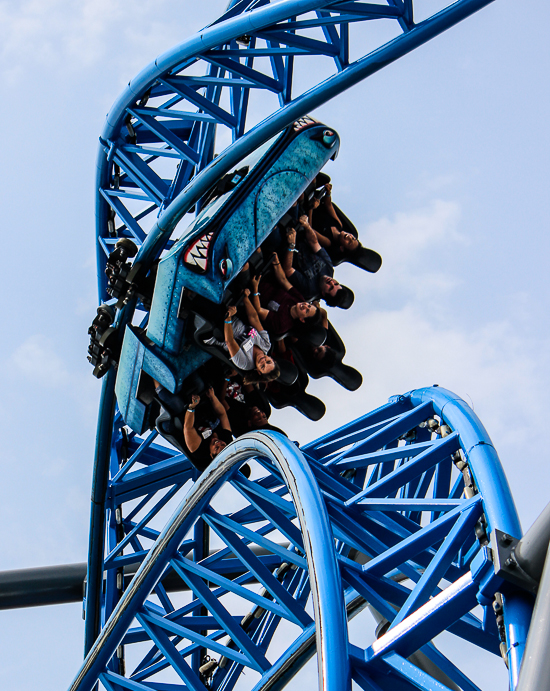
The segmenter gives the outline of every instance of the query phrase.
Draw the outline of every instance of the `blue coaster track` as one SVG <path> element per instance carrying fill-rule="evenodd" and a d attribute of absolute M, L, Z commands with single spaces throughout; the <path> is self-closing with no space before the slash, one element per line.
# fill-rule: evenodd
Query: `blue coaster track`
<path fill-rule="evenodd" d="M 94 470 L 86 603 L 86 660 L 71 689 L 92 689 L 99 680 L 106 689 L 234 689 L 244 671 L 256 673 L 255 689 L 282 688 L 317 650 L 320 686 L 329 689 L 349 689 L 352 679 L 361 689 L 478 689 L 472 681 L 434 646 L 433 639 L 446 630 L 483 649 L 506 657 L 515 689 L 530 615 L 531 601 L 520 593 L 508 591 L 493 570 L 489 542 L 495 529 L 520 538 L 521 529 L 498 457 L 483 426 L 463 401 L 440 387 L 411 392 L 300 449 L 275 434 L 249 434 L 231 445 L 199 479 L 186 456 L 155 443 L 157 432 L 129 433 L 114 401 L 115 369 L 108 370 L 103 382 Z M 206 192 L 242 159 L 295 120 L 487 5 L 489 0 L 460 0 L 417 23 L 412 0 L 389 0 L 386 5 L 354 1 L 286 0 L 277 3 L 243 0 L 231 3 L 225 14 L 198 34 L 158 58 L 133 79 L 112 108 L 100 138 L 97 179 L 97 249 L 99 303 L 109 301 L 104 269 L 111 250 L 124 237 L 138 244 L 132 276 L 145 275 L 154 260 L 173 245 L 172 233 L 181 219 L 195 210 Z M 365 52 L 362 42 L 353 43 L 354 25 L 393 24 L 395 37 Z M 375 642 L 349 642 L 346 620 L 368 611 L 380 624 Z M 132 295 L 117 313 L 116 329 L 147 319 L 146 309 Z M 501 590 L 506 620 L 497 628 L 493 611 L 494 595 Z M 254 471 L 248 481 L 237 470 L 247 460 Z M 302 64 L 308 60 L 320 67 L 303 78 Z M 124 570 L 131 565 L 139 567 L 133 579 Z M 273 111 L 265 115 L 268 95 L 273 99 Z M 218 497 L 236 496 L 228 507 Z M 218 151 L 216 137 L 228 145 Z M 280 630 L 286 640 L 281 655 Z"/>
<path fill-rule="evenodd" d="M 278 433 L 254 432 L 238 439 L 191 485 L 193 471 L 186 457 L 148 440 L 132 439 L 127 452 L 132 456 L 109 484 L 110 515 L 123 515 L 124 539 L 111 543 L 103 565 L 107 572 L 105 610 L 109 615 L 70 691 L 94 688 L 98 678 L 106 689 L 179 688 L 163 684 L 168 670 L 190 688 L 233 688 L 242 672 L 256 673 L 255 689 L 282 688 L 317 651 L 319 674 L 324 689 L 349 689 L 351 678 L 363 689 L 479 689 L 458 666 L 439 651 L 433 640 L 445 630 L 495 656 L 505 652 L 514 689 L 530 619 L 530 599 L 513 589 L 504 595 L 505 629 L 497 629 L 493 609 L 495 594 L 507 588 L 490 560 L 489 537 L 497 530 L 516 536 L 522 535 L 513 500 L 496 452 L 485 429 L 467 404 L 449 391 L 434 387 L 391 398 L 389 403 L 299 449 Z M 375 641 L 349 642 L 346 621 L 370 611 L 381 625 Z M 129 562 L 141 565 L 115 604 L 113 585 L 108 578 Z M 183 487 L 190 489 L 161 531 L 152 527 L 158 511 Z M 204 544 L 204 525 L 217 537 L 216 548 Z M 274 643 L 279 624 L 285 631 L 284 653 Z M 253 481 L 236 471 L 247 461 L 253 467 Z M 122 650 L 133 664 L 129 680 L 124 676 Z M 177 602 L 169 591 L 186 592 L 187 597 Z M 263 591 L 245 586 L 260 583 Z M 228 487 L 236 494 L 228 500 Z"/>

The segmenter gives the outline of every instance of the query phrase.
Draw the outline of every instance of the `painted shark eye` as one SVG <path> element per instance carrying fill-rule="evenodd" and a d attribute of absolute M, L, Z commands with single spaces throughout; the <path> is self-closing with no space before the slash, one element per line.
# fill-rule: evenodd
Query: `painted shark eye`
<path fill-rule="evenodd" d="M 323 132 L 323 136 L 322 138 L 323 144 L 329 148 L 334 143 L 336 135 L 333 131 L 327 129 Z"/>
<path fill-rule="evenodd" d="M 233 270 L 233 266 L 232 261 L 228 258 L 221 260 L 219 264 L 220 271 L 225 278 L 230 278 L 232 274 Z"/>

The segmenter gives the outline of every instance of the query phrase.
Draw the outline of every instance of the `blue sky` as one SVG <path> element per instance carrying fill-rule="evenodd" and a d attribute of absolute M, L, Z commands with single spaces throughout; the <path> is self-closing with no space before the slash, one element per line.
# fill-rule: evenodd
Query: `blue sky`
<path fill-rule="evenodd" d="M 363 372 L 364 385 L 357 393 L 347 393 L 332 382 L 313 382 L 310 388 L 327 402 L 327 416 L 314 425 L 292 411 L 275 412 L 274 422 L 304 442 L 385 402 L 390 395 L 437 382 L 470 401 L 492 437 L 510 482 L 525 529 L 547 503 L 550 474 L 544 436 L 550 379 L 548 309 L 549 183 L 548 5 L 540 0 L 511 0 L 498 1 L 317 111 L 316 116 L 339 131 L 342 141 L 339 159 L 330 165 L 335 200 L 355 222 L 365 243 L 381 252 L 385 261 L 378 275 L 367 275 L 352 267 L 336 275 L 359 296 L 351 311 L 334 313 L 332 320 L 347 344 L 347 361 Z M 5 392 L 0 403 L 3 424 L 2 483 L 0 491 L 1 570 L 86 560 L 90 487 L 99 387 L 86 360 L 87 328 L 95 312 L 94 179 L 98 136 L 108 109 L 129 79 L 151 60 L 219 15 L 226 2 L 135 1 L 130 7 L 121 0 L 22 0 L 14 4 L 0 3 L 0 80 L 3 95 L 0 116 L 4 133 L 2 162 L 3 270 L 1 275 L 3 334 L 0 345 L 0 366 Z M 0 613 L 0 686 L 4 691 L 55 690 L 68 686 L 82 658 L 82 624 L 79 605 Z"/>

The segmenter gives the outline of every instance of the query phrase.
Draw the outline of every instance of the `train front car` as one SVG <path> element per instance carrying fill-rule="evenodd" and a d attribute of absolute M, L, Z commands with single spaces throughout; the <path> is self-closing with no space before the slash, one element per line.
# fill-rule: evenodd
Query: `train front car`
<path fill-rule="evenodd" d="M 221 304 L 232 282 L 255 251 L 269 235 L 282 217 L 312 182 L 328 160 L 336 157 L 339 147 L 339 136 L 333 130 L 306 115 L 241 161 L 235 170 L 223 177 L 201 202 L 203 208 L 159 264 L 146 332 L 130 325 L 126 328 L 115 388 L 119 408 L 126 423 L 139 434 L 152 425 L 154 410 L 152 379 L 156 380 L 172 393 L 180 392 L 187 378 L 211 357 L 188 336 L 194 326 L 188 322 L 191 317 L 182 308 L 182 293 L 187 289 L 215 303 Z"/>

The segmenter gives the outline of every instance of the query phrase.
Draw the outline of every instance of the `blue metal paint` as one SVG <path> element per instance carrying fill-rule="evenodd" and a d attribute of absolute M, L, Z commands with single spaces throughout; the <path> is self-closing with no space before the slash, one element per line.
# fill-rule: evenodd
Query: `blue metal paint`
<path fill-rule="evenodd" d="M 251 433 L 226 448 L 200 478 L 157 540 L 154 547 L 145 558 L 128 589 L 124 594 L 87 657 L 82 668 L 71 687 L 71 691 L 91 689 L 102 672 L 143 604 L 144 599 L 154 586 L 198 513 L 205 510 L 211 498 L 232 468 L 242 463 L 249 457 L 257 455 L 270 459 L 284 478 L 293 499 L 302 534 L 307 536 L 304 546 L 309 566 L 317 626 L 320 675 L 327 682 L 327 689 L 346 691 L 349 685 L 349 665 L 347 651 L 346 618 L 339 572 L 332 546 L 333 542 L 330 524 L 326 515 L 322 498 L 312 473 L 296 446 L 279 435 L 270 433 Z M 330 599 L 322 598 L 318 594 L 329 591 L 335 595 Z M 336 645 L 339 654 L 335 655 L 331 645 Z"/>
<path fill-rule="evenodd" d="M 364 498 L 388 496 L 384 493 L 390 492 L 393 489 L 397 489 L 406 483 L 450 456 L 453 452 L 457 450 L 459 441 L 458 434 L 455 434 L 433 444 L 427 449 L 422 452 L 413 460 L 401 466 L 382 478 L 349 501 L 348 504 L 360 502 Z"/>
<path fill-rule="evenodd" d="M 400 632 L 388 649 L 404 655 L 420 641 L 429 641 L 444 627 L 493 652 L 496 646 L 493 636 L 484 632 L 481 623 L 467 612 L 482 592 L 495 592 L 492 565 L 485 550 L 470 550 L 467 562 L 471 567 L 460 566 L 460 542 L 470 540 L 473 525 L 481 509 L 482 496 L 478 495 L 469 500 L 438 497 L 428 499 L 396 497 L 396 486 L 387 487 L 391 496 L 374 499 L 377 512 L 357 504 L 346 506 L 345 502 L 363 491 L 323 465 L 324 457 L 315 460 L 309 454 L 305 456 L 326 507 L 334 536 L 340 544 L 353 546 L 375 558 L 363 567 L 340 553 L 337 558 L 344 582 L 352 585 L 389 619 L 394 618 L 394 611 L 387 601 L 402 605 L 409 602 L 395 626 Z M 277 490 L 275 495 L 269 488 L 277 487 L 277 471 L 270 481 L 258 483 L 243 479 L 233 480 L 234 486 L 245 492 L 255 507 L 295 545 L 302 549 L 317 526 L 301 537 L 290 521 L 296 514 L 296 508 Z M 421 412 L 411 418 L 409 405 L 399 398 L 386 408 L 387 420 L 378 411 L 375 416 L 363 416 L 366 433 L 356 422 L 349 424 L 353 431 L 350 436 L 345 427 L 340 430 L 340 444 L 345 444 L 353 437 L 363 431 L 359 444 L 363 444 L 390 425 L 398 436 L 409 424 L 398 424 L 398 419 L 421 421 L 433 412 L 433 407 L 416 408 Z M 452 434 L 442 441 L 432 440 L 428 443 L 420 433 L 418 444 L 422 452 L 414 453 L 415 441 L 404 447 L 393 448 L 394 441 L 388 441 L 389 447 L 386 451 L 371 453 L 371 459 L 389 452 L 397 454 L 404 469 L 432 448 L 448 444 L 447 455 L 451 455 L 455 438 Z M 423 528 L 402 513 L 386 512 L 399 508 L 399 502 L 408 502 L 432 517 L 432 522 Z M 436 586 L 433 599 L 415 610 L 416 604 L 429 594 L 442 574 L 459 584 L 442 591 Z M 229 520 L 221 516 L 219 525 L 226 526 L 225 536 L 242 533 L 232 520 L 258 520 L 249 512 Z M 417 583 L 412 592 L 387 577 L 401 573 Z M 311 448 L 325 448 L 330 459 L 337 440 L 333 434 L 328 444 L 311 443 Z M 366 652 L 365 664 L 383 665 L 382 656 Z M 262 581 L 261 571 L 251 557 L 252 573 Z M 210 573 L 186 561 L 187 567 L 198 573 Z M 435 521 L 433 511 L 440 508 L 449 510 Z M 226 583 L 221 574 L 210 577 L 221 586 Z M 469 583 L 466 594 L 460 585 L 466 576 Z M 448 493 L 454 492 L 454 486 L 449 475 Z M 330 601 L 334 592 L 321 589 Z M 400 405 L 401 416 L 395 414 L 394 404 Z M 147 558 L 145 552 L 127 558 Z M 122 484 L 133 475 L 143 471 L 129 472 Z M 278 604 L 269 607 L 282 614 Z M 120 564 L 126 559 L 117 557 L 113 562 Z M 155 473 L 154 463 L 145 472 Z M 221 556 L 210 563 L 220 563 Z M 159 459 L 156 465 L 168 463 Z M 373 668 L 373 679 L 379 673 Z M 441 463 L 448 463 L 443 454 Z M 237 552 L 243 551 L 236 542 Z M 444 493 L 441 484 L 437 492 Z M 274 433 L 273 439 L 282 439 Z"/>
<path fill-rule="evenodd" d="M 171 203 L 154 226 L 136 260 L 148 264 L 185 212 L 224 174 L 241 159 L 304 114 L 430 39 L 490 2 L 490 0 L 460 0 L 448 8 L 417 25 L 411 30 L 345 68 L 341 73 L 337 74 L 288 103 L 261 125 L 240 138 L 205 169 L 202 162 L 199 168 L 202 172 L 191 182 L 190 186 Z M 128 110 L 134 107 L 136 102 L 163 74 L 191 63 L 194 56 L 206 57 L 210 49 L 228 43 L 235 37 L 254 33 L 286 18 L 326 6 L 328 2 L 294 0 L 270 5 L 214 25 L 159 58 L 132 81 L 110 112 L 101 139 L 110 150 L 122 144 L 121 133 Z M 107 210 L 98 196 L 99 236 L 105 235 Z M 98 189 L 109 188 L 109 170 L 100 172 Z M 207 138 L 202 140 L 203 151 L 211 150 L 207 162 L 212 159 L 211 142 L 212 126 L 208 125 L 210 129 Z M 110 161 L 100 154 L 100 166 L 110 166 Z M 104 279 L 99 274 L 100 296 L 104 295 Z M 100 252 L 98 259 L 100 268 L 104 266 L 105 259 Z M 292 47 L 281 49 L 283 54 L 291 55 Z M 334 15 L 334 25 L 342 22 L 341 16 Z M 298 40 L 289 33 L 286 37 L 287 42 Z M 286 69 L 292 69 L 292 63 L 288 57 Z M 331 44 L 326 44 L 326 52 L 332 53 Z M 341 57 L 335 55 L 337 68 Z M 312 48 L 311 53 L 316 55 L 317 50 Z"/>
<path fill-rule="evenodd" d="M 475 603 L 476 584 L 473 580 L 471 574 L 466 574 L 429 601 L 409 617 L 375 641 L 365 652 L 365 660 L 369 662 L 382 657 L 389 651 L 394 651 L 403 656 L 407 657 L 433 637 L 434 631 L 446 629 L 457 617 L 455 610 L 459 609 L 469 610 Z"/>
<path fill-rule="evenodd" d="M 108 372 L 103 381 L 98 417 L 98 433 L 96 439 L 96 443 L 91 496 L 91 509 L 89 539 L 86 596 L 86 612 L 84 648 L 87 653 L 97 636 L 99 625 L 102 581 L 103 577 L 102 565 L 104 550 L 105 510 L 105 500 L 108 483 L 109 456 L 111 451 L 115 372 Z"/>
<path fill-rule="evenodd" d="M 105 250 L 116 240 L 106 236 L 109 202 L 128 228 L 121 233 L 143 241 L 144 231 L 117 200 L 147 194 L 154 204 L 148 208 L 160 214 L 135 259 L 147 267 L 191 205 L 199 200 L 210 187 L 245 156 L 298 117 L 431 38 L 489 2 L 462 0 L 415 27 L 412 23 L 412 2 L 383 10 L 397 18 L 406 33 L 348 67 L 347 27 L 342 26 L 339 46 L 334 25 L 343 22 L 342 15 L 325 24 L 326 43 L 267 29 L 271 23 L 315 9 L 320 13 L 327 3 L 289 0 L 222 21 L 157 60 L 134 80 L 109 115 L 98 163 L 98 263 L 100 291 L 104 285 Z M 332 601 L 342 593 L 340 570 L 392 617 L 385 599 L 403 604 L 410 597 L 421 598 L 422 590 L 411 592 L 384 576 L 375 576 L 342 554 L 334 555 L 331 533 L 342 543 L 355 544 L 376 559 L 373 565 L 395 561 L 396 568 L 423 589 L 421 568 L 428 569 L 435 552 L 416 535 L 421 511 L 431 511 L 432 522 L 445 509 L 435 526 L 446 525 L 439 538 L 446 540 L 455 522 L 444 518 L 479 502 L 458 502 L 459 481 L 446 493 L 450 468 L 449 459 L 401 487 L 411 470 L 399 472 L 394 463 L 411 464 L 429 447 L 405 457 L 396 447 L 398 436 L 441 408 L 451 427 L 459 433 L 490 524 L 514 535 L 514 519 L 519 527 L 507 485 L 494 449 L 458 398 L 450 394 L 444 402 L 441 388 L 396 398 L 379 410 L 309 445 L 301 470 L 305 471 L 306 500 L 299 486 L 300 502 L 312 501 L 302 517 L 302 535 L 290 521 L 295 511 L 284 497 L 276 501 L 266 485 L 263 489 L 252 482 L 233 480 L 235 487 L 254 495 L 252 508 L 278 526 L 294 544 L 305 547 L 314 576 L 321 579 L 313 588 L 318 623 L 334 626 L 339 641 L 346 641 L 344 608 Z M 106 491 L 108 453 L 114 454 L 111 476 L 117 475 L 117 436 L 107 453 L 109 414 L 113 404 L 112 375 L 102 397 L 100 433 L 101 450 L 96 456 L 94 487 L 106 489 L 92 513 L 91 538 L 101 551 L 90 557 L 88 602 L 87 647 L 97 630 L 97 617 L 92 615 L 99 599 L 102 545 L 101 530 L 105 502 L 142 497 L 144 493 L 171 486 L 173 492 L 191 473 L 179 459 L 159 463 L 157 457 L 147 469 L 125 473 Z M 467 552 L 471 570 L 461 575 L 464 567 L 450 564 L 446 577 L 457 576 L 455 583 L 393 627 L 400 630 L 395 649 L 404 655 L 418 643 L 418 635 L 428 641 L 443 627 L 462 632 L 489 649 L 492 644 L 476 630 L 477 622 L 467 611 L 479 597 L 489 598 L 495 585 L 486 552 L 473 547 Z M 151 342 L 129 327 L 119 395 L 125 413 L 140 431 L 147 412 L 137 404 L 134 412 L 124 402 L 137 392 L 140 368 L 175 389 L 186 375 L 176 364 L 177 358 L 162 357 Z M 226 68 L 244 76 L 256 86 L 280 92 L 282 108 L 243 136 L 249 86 L 233 86 L 231 113 L 219 107 L 223 75 Z M 183 160 L 177 175 L 167 187 L 137 154 L 145 149 L 124 140 L 126 115 L 131 112 L 137 116 L 139 145 L 164 140 Z M 333 56 L 339 73 L 290 102 L 294 55 L 320 53 Z M 160 77 L 152 92 L 184 93 L 208 113 L 180 117 L 180 123 L 161 125 L 152 119 L 161 115 L 159 110 L 136 107 L 136 100 Z M 166 72 L 201 55 L 210 63 L 205 102 L 188 80 L 166 76 Z M 349 502 L 362 489 L 329 468 L 341 461 L 354 471 L 353 458 L 367 459 L 369 464 L 379 463 L 360 502 Z M 321 679 L 339 679 L 336 689 L 349 683 L 349 663 L 354 657 L 344 653 L 333 658 L 320 642 Z M 255 35 L 270 37 L 272 60 L 279 82 L 253 69 Z M 118 162 L 141 187 L 140 195 L 111 189 L 111 163 Z M 215 122 L 231 126 L 236 141 L 212 163 Z M 508 633 L 521 642 L 526 612 L 507 603 Z M 153 565 L 137 588 L 142 596 L 154 581 L 154 554 L 144 550 L 118 560 L 145 557 L 142 573 Z M 251 50 L 238 49 L 238 57 L 246 57 L 246 66 L 231 59 L 236 48 L 234 37 L 252 34 Z M 99 671 L 109 665 L 107 652 L 101 651 L 106 663 L 85 672 L 92 685 Z M 122 334 L 134 308 L 131 304 L 118 318 Z M 181 339 L 176 331 L 170 335 L 171 354 L 177 356 Z M 518 669 L 521 643 L 511 650 L 512 668 Z M 437 487 L 434 497 L 425 498 L 434 469 Z M 169 646 L 149 617 L 156 640 L 169 652 Z M 173 289 L 162 290 L 163 295 L 179 296 L 184 280 Z M 365 658 L 385 666 L 381 654 L 368 653 Z M 249 3 L 231 3 L 232 12 L 242 12 Z M 107 685 L 117 684 L 116 674 L 103 675 Z M 456 546 L 446 543 L 444 553 L 447 558 Z M 252 558 L 255 577 L 264 573 Z M 199 161 L 194 179 L 189 161 Z M 147 335 L 153 336 L 157 327 L 153 318 Z M 289 485 L 295 482 L 294 470 L 285 476 Z M 208 500 L 204 495 L 196 501 L 204 509 Z M 107 610 L 117 599 L 109 592 Z M 140 453 L 142 459 L 149 458 L 146 447 Z M 495 468 L 497 488 L 491 487 Z M 230 50 L 214 50 L 226 43 Z M 399 513 L 399 502 L 409 510 Z M 245 453 L 259 450 L 252 444 Z M 296 450 L 286 441 L 290 455 Z M 305 525 L 306 514 L 315 518 Z M 121 613 L 130 622 L 132 613 Z M 204 640 L 195 637 L 195 648 Z M 194 490 L 200 494 L 202 479 Z M 322 536 L 325 546 L 314 542 Z"/>
<path fill-rule="evenodd" d="M 411 400 L 418 402 L 428 399 L 433 400 L 436 411 L 452 429 L 461 429 L 461 444 L 464 451 L 477 487 L 483 497 L 485 513 L 489 532 L 496 528 L 519 538 L 522 532 L 511 492 L 497 453 L 486 430 L 468 404 L 459 397 L 439 386 L 411 392 Z M 512 689 L 516 683 L 532 611 L 532 605 L 521 595 L 512 595 L 508 601 L 511 612 L 507 616 L 505 607 L 505 614 L 509 651 L 509 666 Z M 483 589 L 492 594 L 497 586 L 490 583 L 495 579 L 490 575 L 489 582 Z"/>
<path fill-rule="evenodd" d="M 497 453 L 487 432 L 478 417 L 467 403 L 457 395 L 441 387 L 431 387 L 411 392 L 411 400 L 417 405 L 429 400 L 433 402 L 435 411 L 451 428 L 460 430 L 461 446 L 467 458 L 478 489 L 483 497 L 489 532 L 496 528 L 519 538 L 522 533 L 512 494 Z"/>
<path fill-rule="evenodd" d="M 518 683 L 521 664 L 525 648 L 534 605 L 533 598 L 529 593 L 517 591 L 503 595 L 503 606 L 507 636 L 507 656 L 509 669 L 511 690 L 514 691 Z"/>
<path fill-rule="evenodd" d="M 441 546 L 418 582 L 416 587 L 402 607 L 392 622 L 392 627 L 398 624 L 422 604 L 429 600 L 441 579 L 446 573 L 456 553 L 465 540 L 472 531 L 479 517 L 481 508 L 478 504 L 463 512 L 457 520 L 455 524 L 443 541 Z"/>
<path fill-rule="evenodd" d="M 392 652 L 387 654 L 383 658 L 384 662 L 392 669 L 396 671 L 399 676 L 411 682 L 414 687 L 428 691 L 448 691 L 448 687 L 437 681 L 432 677 L 414 665 L 406 659 Z"/>
<path fill-rule="evenodd" d="M 249 168 L 247 175 L 240 178 L 235 187 L 205 206 L 159 265 L 147 335 L 158 345 L 175 354 L 180 353 L 184 322 L 178 315 L 181 292 L 185 286 L 219 304 L 225 290 L 252 254 L 272 230 L 283 214 L 296 200 L 329 159 L 337 152 L 339 141 L 336 134 L 330 146 L 324 145 L 316 138 L 326 129 L 326 125 L 317 125 L 302 131 L 289 142 L 281 152 L 281 136 L 239 163 L 237 169 Z M 214 234 L 208 241 L 208 251 L 205 270 L 194 268 L 185 256 L 199 239 L 205 237 Z M 219 264 L 229 257 L 233 268 L 232 275 L 223 275 Z"/>
<path fill-rule="evenodd" d="M 173 393 L 179 389 L 186 378 L 212 357 L 193 343 L 188 343 L 184 357 L 179 357 L 172 353 L 162 349 L 144 335 L 137 332 L 134 326 L 128 325 L 125 330 L 122 348 L 118 367 L 115 387 L 116 399 L 124 421 L 139 434 L 143 433 L 151 421 L 148 417 L 151 407 L 138 399 L 138 391 L 142 371 L 149 375 L 169 391 Z"/>
<path fill-rule="evenodd" d="M 115 388 L 119 408 L 126 423 L 140 434 L 150 423 L 150 408 L 138 399 L 138 390 L 142 369 L 171 392 L 178 391 L 184 380 L 211 357 L 192 343 L 185 343 L 184 336 L 187 321 L 180 316 L 181 292 L 187 287 L 215 302 L 220 302 L 226 287 L 269 233 L 288 207 L 295 201 L 328 160 L 336 155 L 340 141 L 333 131 L 328 137 L 326 126 L 307 118 L 239 163 L 239 170 L 249 169 L 244 176 L 235 174 L 236 186 L 206 206 L 159 265 L 148 324 L 146 338 L 130 325 L 126 326 Z M 197 243 L 205 242 L 208 237 L 207 254 L 202 260 L 204 269 L 197 266 L 192 254 Z M 222 262 L 234 269 L 224 276 L 220 268 Z"/>

